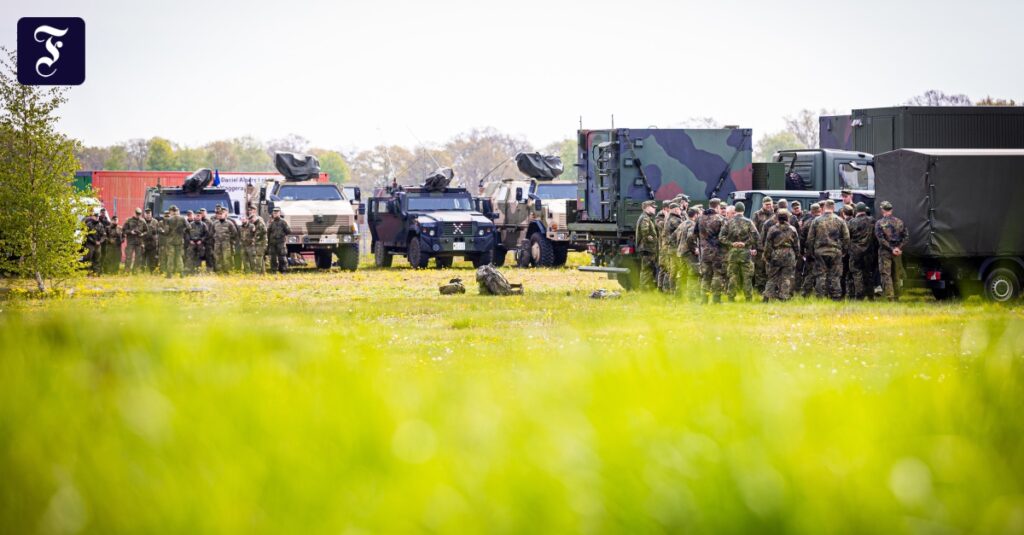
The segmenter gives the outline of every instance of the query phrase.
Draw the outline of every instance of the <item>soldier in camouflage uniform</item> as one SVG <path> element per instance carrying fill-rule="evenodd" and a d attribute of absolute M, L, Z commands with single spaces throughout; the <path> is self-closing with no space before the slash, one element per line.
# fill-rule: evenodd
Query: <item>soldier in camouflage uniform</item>
<path fill-rule="evenodd" d="M 165 210 L 160 220 L 156 221 L 152 227 L 157 237 L 157 242 L 158 260 L 161 273 L 167 274 L 170 269 L 168 262 L 168 248 L 167 243 L 168 239 L 167 224 L 170 214 L 170 210 Z"/>
<path fill-rule="evenodd" d="M 238 229 L 233 222 L 228 220 L 227 215 L 227 210 L 222 208 L 217 211 L 216 216 L 216 220 L 213 225 L 214 257 L 215 257 L 216 269 L 218 273 L 229 273 L 233 265 L 233 259 L 234 243 L 239 240 Z"/>
<path fill-rule="evenodd" d="M 659 240 L 664 230 L 665 223 L 667 219 L 669 208 L 667 201 L 661 207 L 654 219 L 654 222 L 657 229 Z"/>
<path fill-rule="evenodd" d="M 642 290 L 649 289 L 654 285 L 657 274 L 657 261 L 659 249 L 659 234 L 655 220 L 655 201 L 649 200 L 642 203 L 643 213 L 639 216 L 635 228 L 635 246 L 638 259 L 639 281 L 638 288 Z"/>
<path fill-rule="evenodd" d="M 678 247 L 676 232 L 682 221 L 681 212 L 678 203 L 672 201 L 669 205 L 669 214 L 665 222 L 663 231 L 660 236 L 659 251 L 659 263 L 660 267 L 658 281 L 658 286 L 661 291 L 671 294 L 675 289 L 675 278 L 677 270 L 676 261 L 676 251 Z"/>
<path fill-rule="evenodd" d="M 786 210 L 779 210 L 777 223 L 770 228 L 769 233 L 764 241 L 767 270 L 766 288 L 764 294 L 764 301 L 777 300 L 788 300 L 792 297 L 795 281 L 795 270 L 800 252 L 800 241 L 798 231 L 789 223 L 790 213 Z"/>
<path fill-rule="evenodd" d="M 242 227 L 242 243 L 244 258 L 244 266 L 250 273 L 265 273 L 264 257 L 266 252 L 267 242 L 267 226 L 257 214 L 256 207 L 250 204 L 247 208 L 247 218 Z"/>
<path fill-rule="evenodd" d="M 700 293 L 700 286 L 698 244 L 696 237 L 695 228 L 696 219 L 700 213 L 699 207 L 694 207 L 687 210 L 685 218 L 676 231 L 678 244 L 676 250 L 678 261 L 678 266 L 676 278 L 676 286 L 680 291 L 685 293 L 689 299 L 696 300 Z"/>
<path fill-rule="evenodd" d="M 880 206 L 883 215 L 875 224 L 875 234 L 878 244 L 878 265 L 884 296 L 891 301 L 899 300 L 899 281 L 902 270 L 901 261 L 902 247 L 907 237 L 907 233 L 903 221 L 892 215 L 893 205 L 888 201 L 883 201 Z"/>
<path fill-rule="evenodd" d="M 801 230 L 802 228 L 804 212 L 802 210 L 802 206 L 800 201 L 795 201 L 790 204 L 789 224 L 797 230 L 798 235 L 802 235 Z M 793 286 L 793 293 L 796 294 L 801 287 L 802 281 L 803 259 L 802 254 L 797 254 L 794 283 Z"/>
<path fill-rule="evenodd" d="M 120 270 L 123 236 L 122 230 L 118 225 L 118 218 L 116 215 L 111 218 L 106 230 L 106 238 L 103 250 L 103 272 L 109 274 L 118 274 Z"/>
<path fill-rule="evenodd" d="M 697 220 L 696 227 L 699 243 L 703 302 L 707 302 L 709 292 L 713 303 L 721 303 L 721 294 L 725 285 L 725 272 L 724 257 L 725 249 L 719 238 L 725 221 L 722 215 L 721 201 L 715 197 L 709 201 L 709 208 Z"/>
<path fill-rule="evenodd" d="M 208 211 L 204 208 L 199 209 L 199 221 L 205 226 L 207 239 L 204 242 L 203 258 L 206 264 L 206 271 L 210 273 L 214 272 L 216 268 L 216 264 L 214 252 L 213 222 L 208 216 Z"/>
<path fill-rule="evenodd" d="M 747 302 L 752 301 L 754 263 L 752 259 L 756 256 L 758 244 L 761 242 L 759 233 L 751 220 L 743 215 L 745 208 L 744 203 L 738 202 L 735 206 L 735 215 L 724 224 L 721 232 L 720 241 L 728 246 L 727 259 L 727 270 L 729 281 L 727 293 L 729 301 L 734 301 L 738 291 L 742 289 Z"/>
<path fill-rule="evenodd" d="M 272 210 L 271 222 L 268 227 L 268 246 L 267 253 L 270 257 L 270 263 L 271 271 L 276 271 L 283 273 L 288 270 L 286 238 L 290 232 L 290 228 L 286 221 L 281 217 L 280 208 L 276 207 Z"/>
<path fill-rule="evenodd" d="M 99 220 L 97 211 L 87 217 L 84 222 L 86 227 L 85 238 L 85 242 L 86 254 L 85 259 L 89 264 L 89 268 L 93 275 L 100 275 L 102 266 L 102 242 L 105 238 L 105 234 L 106 226 Z"/>
<path fill-rule="evenodd" d="M 769 196 L 765 196 L 763 200 L 761 209 L 754 213 L 752 219 L 756 229 L 761 232 L 764 224 L 767 220 L 774 216 L 775 212 L 774 203 L 773 199 Z M 754 282 L 754 286 L 760 291 L 764 290 L 766 282 L 766 268 L 764 254 L 755 256 L 754 263 L 755 263 Z"/>
<path fill-rule="evenodd" d="M 859 202 L 856 206 L 856 215 L 848 223 L 850 238 L 849 260 L 852 283 L 852 292 L 849 296 L 855 299 L 874 298 L 874 268 L 875 257 L 874 252 L 877 246 L 874 234 L 875 221 L 866 212 L 866 206 Z"/>
<path fill-rule="evenodd" d="M 172 205 L 170 208 L 170 215 L 162 222 L 163 226 L 163 232 L 166 238 L 165 244 L 167 251 L 166 256 L 167 268 L 166 277 L 169 278 L 175 273 L 184 278 L 183 253 L 187 223 L 185 218 L 180 215 L 176 206 Z"/>
<path fill-rule="evenodd" d="M 834 300 L 842 300 L 842 256 L 849 246 L 849 231 L 845 222 L 834 213 L 835 202 L 830 199 L 825 202 L 822 216 L 814 220 L 808 233 L 808 242 L 814 253 L 815 267 L 818 277 L 816 291 L 818 297 L 830 297 Z"/>
<path fill-rule="evenodd" d="M 189 223 L 187 230 L 187 263 L 186 267 L 189 273 L 195 274 L 199 272 L 206 247 L 205 243 L 208 238 L 207 227 L 199 217 L 194 217 Z"/>
<path fill-rule="evenodd" d="M 122 228 L 126 239 L 125 260 L 125 271 L 134 274 L 144 267 L 144 249 L 143 240 L 149 228 L 141 216 L 142 212 L 141 208 L 135 208 L 135 215 L 127 220 Z"/>
<path fill-rule="evenodd" d="M 153 218 L 151 210 L 147 208 L 144 212 L 144 222 L 146 225 L 146 232 L 142 235 L 143 249 L 146 270 L 150 273 L 153 273 L 159 264 L 160 255 L 159 254 L 159 245 L 158 222 Z"/>
<path fill-rule="evenodd" d="M 819 203 L 812 203 L 802 219 L 798 231 L 802 249 L 800 253 L 802 269 L 800 285 L 795 289 L 798 289 L 803 297 L 809 297 L 816 287 L 817 281 L 814 265 L 813 250 L 807 238 L 811 226 L 814 220 L 821 215 L 821 208 Z"/>

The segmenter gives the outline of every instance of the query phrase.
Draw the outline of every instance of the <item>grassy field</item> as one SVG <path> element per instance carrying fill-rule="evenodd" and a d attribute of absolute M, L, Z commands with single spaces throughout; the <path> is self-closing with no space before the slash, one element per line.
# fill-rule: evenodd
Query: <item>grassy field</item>
<path fill-rule="evenodd" d="M 655 295 L 624 294 L 619 300 L 590 300 L 589 292 L 615 283 L 571 270 L 504 270 L 511 281 L 526 283 L 525 297 L 479 297 L 470 268 L 448 270 L 364 269 L 354 273 L 294 273 L 286 276 L 174 279 L 119 277 L 75 280 L 63 298 L 36 299 L 8 290 L 0 309 L 0 533 L 214 532 L 383 533 L 407 532 L 504 533 L 597 532 L 1024 532 L 1024 310 L 973 303 L 948 305 L 920 299 L 894 305 L 797 301 L 781 305 L 734 304 L 703 308 Z M 436 287 L 456 275 L 470 282 L 467 295 L 441 297 Z"/>

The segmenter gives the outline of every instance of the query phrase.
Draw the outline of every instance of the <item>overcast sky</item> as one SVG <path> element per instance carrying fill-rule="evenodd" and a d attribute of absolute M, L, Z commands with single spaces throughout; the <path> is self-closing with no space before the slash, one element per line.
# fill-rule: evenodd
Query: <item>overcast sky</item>
<path fill-rule="evenodd" d="M 249 134 L 268 140 L 295 132 L 320 147 L 349 150 L 387 143 L 441 142 L 473 127 L 492 126 L 540 145 L 574 135 L 581 115 L 586 128 L 608 127 L 612 113 L 618 127 L 674 126 L 691 117 L 711 116 L 723 123 L 754 128 L 756 138 L 782 127 L 782 117 L 804 108 L 848 109 L 894 105 L 932 88 L 971 95 L 1024 98 L 1024 44 L 1020 39 L 1024 2 L 864 1 L 602 1 L 370 0 L 342 2 L 257 1 L 74 2 L 6 0 L 0 5 L 0 44 L 14 48 L 17 19 L 23 16 L 80 16 L 87 26 L 87 80 L 72 92 L 63 113 L 65 131 L 89 145 L 105 145 L 139 137 L 161 136 L 189 145 Z"/>

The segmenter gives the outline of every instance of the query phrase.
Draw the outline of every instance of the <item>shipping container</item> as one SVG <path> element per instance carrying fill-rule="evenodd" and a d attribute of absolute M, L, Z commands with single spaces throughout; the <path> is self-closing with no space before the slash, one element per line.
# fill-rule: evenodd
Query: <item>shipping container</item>
<path fill-rule="evenodd" d="M 819 142 L 821 147 L 860 151 L 875 154 L 903 148 L 918 148 L 1009 149 L 1024 148 L 1024 107 L 967 106 L 961 107 L 934 106 L 930 107 L 903 106 L 886 108 L 854 109 L 851 115 L 823 116 L 819 118 Z"/>

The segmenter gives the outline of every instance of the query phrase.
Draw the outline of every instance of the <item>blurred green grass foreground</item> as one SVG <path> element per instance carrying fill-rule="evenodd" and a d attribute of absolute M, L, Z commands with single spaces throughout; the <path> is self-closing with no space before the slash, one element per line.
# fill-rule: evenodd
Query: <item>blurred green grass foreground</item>
<path fill-rule="evenodd" d="M 527 296 L 512 298 L 437 295 L 437 284 L 472 271 L 365 270 L 350 274 L 299 274 L 261 279 L 204 277 L 168 282 L 147 277 L 80 280 L 64 298 L 34 299 L 10 291 L 0 304 L 0 533 L 401 533 L 718 532 L 891 533 L 1024 533 L 1024 311 L 971 303 L 840 304 L 799 301 L 782 305 L 736 304 L 700 308 L 655 295 L 625 294 L 620 300 L 587 300 L 588 293 L 609 281 L 566 270 L 509 272 L 510 280 L 526 282 Z"/>

